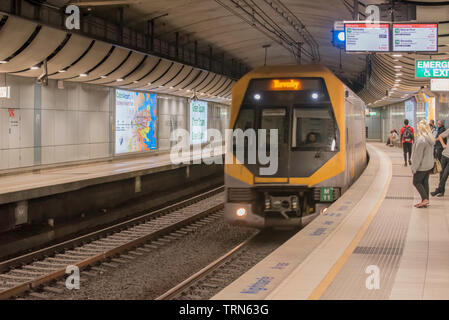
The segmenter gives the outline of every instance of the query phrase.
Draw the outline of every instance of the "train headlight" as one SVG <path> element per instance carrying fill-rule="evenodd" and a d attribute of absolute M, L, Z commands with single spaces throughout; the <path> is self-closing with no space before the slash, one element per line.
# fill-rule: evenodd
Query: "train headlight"
<path fill-rule="evenodd" d="M 298 203 L 296 199 L 295 199 L 293 200 L 292 201 L 292 209 L 297 209 L 298 207 Z"/>
<path fill-rule="evenodd" d="M 242 217 L 246 215 L 247 214 L 247 210 L 244 208 L 239 208 L 236 210 L 236 214 L 238 217 Z"/>
<path fill-rule="evenodd" d="M 319 96 L 318 93 L 315 92 L 314 94 L 313 92 L 311 96 L 313 100 L 317 100 Z"/>
<path fill-rule="evenodd" d="M 265 207 L 266 209 L 270 209 L 271 205 L 271 200 L 270 199 L 266 199 L 265 202 Z"/>
<path fill-rule="evenodd" d="M 261 99 L 261 95 L 259 94 L 255 94 L 254 97 L 255 100 L 260 100 Z"/>

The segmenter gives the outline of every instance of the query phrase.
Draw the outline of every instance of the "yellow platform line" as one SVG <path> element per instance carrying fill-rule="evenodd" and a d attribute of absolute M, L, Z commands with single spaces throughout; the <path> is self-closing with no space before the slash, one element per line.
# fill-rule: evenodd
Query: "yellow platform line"
<path fill-rule="evenodd" d="M 381 196 L 374 207 L 371 211 L 363 225 L 349 245 L 341 256 L 329 271 L 320 283 L 309 296 L 307 300 L 318 300 L 324 293 L 340 271 L 343 267 L 359 243 L 378 211 L 381 205 L 384 200 L 386 195 L 392 178 L 392 173 L 390 176 Z"/>

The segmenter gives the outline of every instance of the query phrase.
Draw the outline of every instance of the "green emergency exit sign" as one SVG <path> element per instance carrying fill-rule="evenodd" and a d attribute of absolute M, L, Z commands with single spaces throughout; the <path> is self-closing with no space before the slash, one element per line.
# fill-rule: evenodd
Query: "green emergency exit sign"
<path fill-rule="evenodd" d="M 320 192 L 320 201 L 323 202 L 332 202 L 333 200 L 333 188 L 331 187 L 321 187 Z"/>
<path fill-rule="evenodd" d="M 449 78 L 449 60 L 415 60 L 415 74 L 416 78 Z"/>

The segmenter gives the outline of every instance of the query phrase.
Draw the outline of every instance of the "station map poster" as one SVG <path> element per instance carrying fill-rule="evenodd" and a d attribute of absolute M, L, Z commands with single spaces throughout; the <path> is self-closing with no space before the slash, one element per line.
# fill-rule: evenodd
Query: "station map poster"
<path fill-rule="evenodd" d="M 409 124 L 411 127 L 415 127 L 415 121 L 416 107 L 416 103 L 414 98 L 406 101 L 405 102 L 405 119 L 407 119 L 409 120 Z"/>
<path fill-rule="evenodd" d="M 151 93 L 137 92 L 121 90 L 116 90 L 116 133 L 115 150 L 116 154 L 154 150 L 157 148 L 157 136 L 156 132 L 157 118 L 157 102 L 156 95 Z"/>
<path fill-rule="evenodd" d="M 393 24 L 393 51 L 404 52 L 438 52 L 438 24 Z"/>
<path fill-rule="evenodd" d="M 389 39 L 389 24 L 378 24 L 356 23 L 350 23 L 345 25 L 346 52 L 364 52 L 368 51 L 373 52 L 388 52 L 390 48 Z"/>
<path fill-rule="evenodd" d="M 207 142 L 207 121 L 208 117 L 207 114 L 208 106 L 207 102 L 203 101 L 191 101 L 190 106 L 190 144 L 199 144 Z"/>

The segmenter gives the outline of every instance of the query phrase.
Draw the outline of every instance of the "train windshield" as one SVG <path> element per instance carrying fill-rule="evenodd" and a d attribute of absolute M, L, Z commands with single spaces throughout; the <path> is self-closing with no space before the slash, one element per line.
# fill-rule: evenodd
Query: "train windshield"
<path fill-rule="evenodd" d="M 266 144 L 270 144 L 270 130 L 278 130 L 278 144 L 287 143 L 288 127 L 286 124 L 288 123 L 287 119 L 287 115 L 286 108 L 264 108 L 262 111 L 261 124 L 260 129 L 266 129 Z"/>
<path fill-rule="evenodd" d="M 338 151 L 338 144 L 336 123 L 332 112 L 330 106 L 295 106 L 293 114 L 292 147 L 297 150 L 313 150 L 334 151 Z"/>

